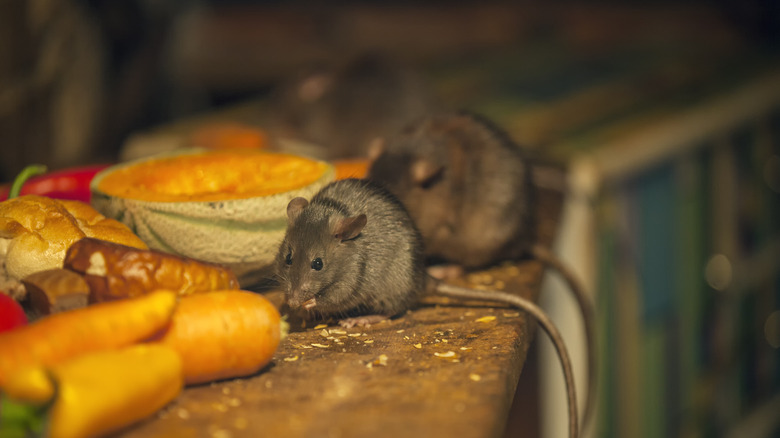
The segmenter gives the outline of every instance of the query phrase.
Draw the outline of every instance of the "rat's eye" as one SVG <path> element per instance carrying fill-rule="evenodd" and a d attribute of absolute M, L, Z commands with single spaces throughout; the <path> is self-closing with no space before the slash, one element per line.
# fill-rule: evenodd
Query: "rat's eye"
<path fill-rule="evenodd" d="M 313 259 L 311 263 L 311 268 L 317 271 L 320 271 L 323 267 L 323 263 L 322 259 L 318 257 L 318 258 Z"/>
<path fill-rule="evenodd" d="M 292 256 L 291 252 L 287 252 L 289 253 L 286 255 L 285 261 L 287 265 L 291 265 L 292 263 Z"/>

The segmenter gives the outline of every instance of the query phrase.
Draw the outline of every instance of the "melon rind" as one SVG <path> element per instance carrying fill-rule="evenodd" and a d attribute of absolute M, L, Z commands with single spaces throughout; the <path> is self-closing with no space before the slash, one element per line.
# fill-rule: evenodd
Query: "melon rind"
<path fill-rule="evenodd" d="M 336 178 L 333 164 L 326 163 L 326 169 L 318 180 L 304 187 L 276 194 L 251 198 L 216 201 L 160 202 L 118 197 L 106 194 L 98 189 L 101 180 L 113 171 L 150 159 L 146 158 L 113 166 L 98 173 L 91 183 L 91 205 L 104 215 L 118 220 L 126 225 L 147 244 L 150 248 L 227 266 L 232 269 L 239 279 L 254 278 L 254 274 L 270 268 L 287 227 L 286 207 L 290 200 L 299 196 L 309 199 L 323 187 Z M 200 152 L 196 151 L 179 152 L 175 155 Z"/>

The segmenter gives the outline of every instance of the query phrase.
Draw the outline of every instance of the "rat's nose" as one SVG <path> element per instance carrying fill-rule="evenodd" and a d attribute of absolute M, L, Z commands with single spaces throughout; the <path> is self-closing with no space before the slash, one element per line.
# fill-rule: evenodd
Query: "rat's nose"
<path fill-rule="evenodd" d="M 316 306 L 316 300 L 314 297 L 308 298 L 305 296 L 307 295 L 302 288 L 292 288 L 287 295 L 287 305 L 292 309 L 303 308 L 308 310 Z"/>

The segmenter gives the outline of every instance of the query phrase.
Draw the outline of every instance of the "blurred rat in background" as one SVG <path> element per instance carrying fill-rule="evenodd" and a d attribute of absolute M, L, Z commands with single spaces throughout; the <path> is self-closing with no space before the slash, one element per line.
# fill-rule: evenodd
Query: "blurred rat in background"
<path fill-rule="evenodd" d="M 411 122 L 376 148 L 367 178 L 383 185 L 404 204 L 422 236 L 425 253 L 429 260 L 443 261 L 451 264 L 429 267 L 429 274 L 439 278 L 460 274 L 465 269 L 483 268 L 505 261 L 530 257 L 552 267 L 563 276 L 576 299 L 583 316 L 588 354 L 588 397 L 584 418 L 587 423 L 592 413 L 596 372 L 592 305 L 575 275 L 550 249 L 537 242 L 536 218 L 537 192 L 542 186 L 565 187 L 565 172 L 560 170 L 558 183 L 550 183 L 550 164 L 532 160 L 529 152 L 512 141 L 508 134 L 488 119 L 477 114 L 461 111 L 425 116 Z"/>
<path fill-rule="evenodd" d="M 274 91 L 273 96 L 277 110 L 274 125 L 280 137 L 292 138 L 311 144 L 300 149 L 290 150 L 322 159 L 355 158 L 365 157 L 371 146 L 381 139 L 393 134 L 410 121 L 441 109 L 434 92 L 418 72 L 388 55 L 373 52 L 362 54 L 331 66 L 311 69 L 282 84 Z"/>

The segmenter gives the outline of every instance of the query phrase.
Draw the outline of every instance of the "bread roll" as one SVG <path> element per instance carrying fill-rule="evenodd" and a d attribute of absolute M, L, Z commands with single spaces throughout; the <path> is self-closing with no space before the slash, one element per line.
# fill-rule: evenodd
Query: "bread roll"
<path fill-rule="evenodd" d="M 146 244 L 125 225 L 113 219 L 106 218 L 89 205 L 79 201 L 57 200 L 42 196 L 26 195 L 0 202 L 0 288 L 19 301 L 25 296 L 24 287 L 19 280 L 35 272 L 62 267 L 66 251 L 75 242 L 85 237 L 91 237 L 143 249 L 147 248 Z"/>

